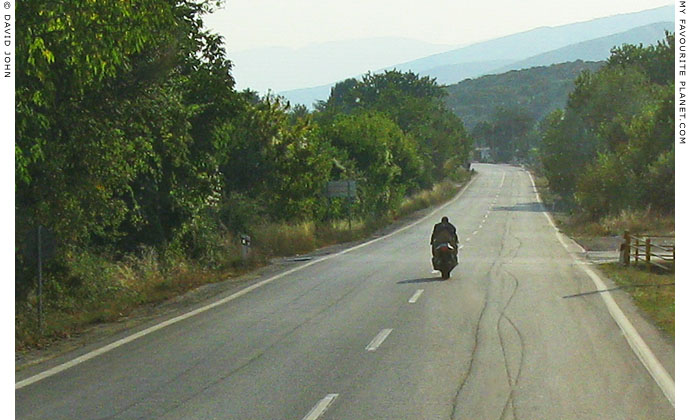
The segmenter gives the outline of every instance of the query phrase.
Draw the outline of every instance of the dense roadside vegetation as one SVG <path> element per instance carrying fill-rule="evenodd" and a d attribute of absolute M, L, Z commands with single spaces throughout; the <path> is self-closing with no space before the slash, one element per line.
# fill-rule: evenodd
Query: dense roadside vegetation
<path fill-rule="evenodd" d="M 453 182 L 464 181 L 471 143 L 460 119 L 444 108 L 444 91 L 431 79 L 397 71 L 346 80 L 333 89 L 330 98 L 311 112 L 272 96 L 259 97 L 254 91 L 235 91 L 231 62 L 218 35 L 205 31 L 202 18 L 221 2 L 208 0 L 168 0 L 44 2 L 29 0 L 17 5 L 16 159 L 15 212 L 16 234 L 15 303 L 18 348 L 39 343 L 36 325 L 37 285 L 37 227 L 43 226 L 50 258 L 43 266 L 47 337 L 63 334 L 76 325 L 116 318 L 138 303 L 155 301 L 204 282 L 218 280 L 242 269 L 238 235 L 245 232 L 255 238 L 254 265 L 273 255 L 308 251 L 313 247 L 361 236 L 395 216 L 447 198 L 456 190 Z M 328 180 L 357 180 L 357 200 L 327 199 L 323 193 Z M 354 218 L 352 232 L 344 221 L 349 213 Z"/>
<path fill-rule="evenodd" d="M 599 218 L 627 211 L 643 211 L 648 209 L 664 214 L 672 214 L 674 209 L 674 146 L 673 111 L 674 95 L 673 58 L 674 36 L 670 34 L 655 46 L 646 47 L 626 45 L 614 49 L 605 66 L 595 73 L 585 72 L 578 77 L 565 109 L 553 112 L 540 124 L 543 134 L 539 152 L 542 171 L 548 180 L 550 188 L 567 204 L 575 205 L 586 218 Z"/>

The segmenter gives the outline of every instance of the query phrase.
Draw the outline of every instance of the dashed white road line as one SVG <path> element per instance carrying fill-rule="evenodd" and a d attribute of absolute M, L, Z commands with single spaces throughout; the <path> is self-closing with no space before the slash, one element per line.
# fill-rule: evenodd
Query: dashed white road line
<path fill-rule="evenodd" d="M 424 289 L 418 289 L 412 296 L 408 301 L 408 303 L 416 303 L 419 298 L 424 291 Z"/>
<path fill-rule="evenodd" d="M 471 234 L 474 235 L 475 235 L 479 232 L 477 231 L 475 231 Z"/>
<path fill-rule="evenodd" d="M 465 241 L 470 241 L 471 239 L 471 237 L 469 237 L 465 239 L 467 240 Z"/>
<path fill-rule="evenodd" d="M 328 394 L 313 407 L 312 410 L 301 420 L 315 420 L 319 418 L 328 408 L 332 403 L 340 394 Z"/>
<path fill-rule="evenodd" d="M 367 346 L 366 349 L 368 351 L 373 351 L 377 350 L 384 341 L 389 335 L 392 331 L 392 329 L 382 329 Z"/>

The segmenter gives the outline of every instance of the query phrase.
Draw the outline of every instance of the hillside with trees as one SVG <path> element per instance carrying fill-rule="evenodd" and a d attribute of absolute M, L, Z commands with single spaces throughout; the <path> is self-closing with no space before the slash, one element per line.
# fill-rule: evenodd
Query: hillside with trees
<path fill-rule="evenodd" d="M 385 218 L 399 208 L 404 197 L 448 178 L 462 178 L 472 144 L 460 119 L 444 107 L 444 90 L 429 78 L 393 71 L 345 81 L 334 88 L 329 99 L 313 113 L 278 98 L 235 89 L 230 57 L 225 52 L 222 38 L 204 29 L 203 18 L 219 3 L 215 1 L 166 0 L 45 2 L 30 0 L 17 5 L 16 161 L 15 224 L 16 263 L 15 282 L 18 343 L 36 329 L 34 314 L 37 306 L 37 232 L 42 228 L 46 239 L 43 271 L 45 311 L 52 316 L 55 329 L 59 317 L 75 316 L 91 308 L 101 308 L 95 319 L 117 318 L 119 309 L 112 302 L 124 298 L 141 303 L 170 286 L 173 278 L 191 281 L 210 272 L 221 273 L 239 264 L 239 233 L 275 239 L 283 226 L 305 224 L 331 229 L 348 215 L 363 222 Z M 328 180 L 357 180 L 357 197 L 352 203 L 323 194 Z"/>
<path fill-rule="evenodd" d="M 507 162 L 516 161 L 535 161 L 534 149 L 538 146 L 539 138 L 537 123 L 551 112 L 565 106 L 569 93 L 575 88 L 574 81 L 583 70 L 594 71 L 602 66 L 604 62 L 590 62 L 577 61 L 543 67 L 539 67 L 470 79 L 445 88 L 448 94 L 445 100 L 448 107 L 463 120 L 478 146 L 491 149 L 491 161 Z"/>
<path fill-rule="evenodd" d="M 535 67 L 523 70 L 516 70 L 494 75 L 489 75 L 474 79 L 470 79 L 445 87 L 448 94 L 446 101 L 447 106 L 463 120 L 468 129 L 472 129 L 481 122 L 485 121 L 500 108 L 518 108 L 522 109 L 536 120 L 540 120 L 552 111 L 565 106 L 568 95 L 574 88 L 573 82 L 582 71 L 586 70 L 595 71 L 602 66 L 604 62 L 585 62 L 579 61 L 551 65 L 546 67 Z"/>

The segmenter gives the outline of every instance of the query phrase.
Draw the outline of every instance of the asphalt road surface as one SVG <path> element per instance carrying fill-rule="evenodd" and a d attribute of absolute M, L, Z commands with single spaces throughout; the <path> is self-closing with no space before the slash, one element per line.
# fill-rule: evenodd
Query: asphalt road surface
<path fill-rule="evenodd" d="M 517 167 L 478 164 L 478 175 L 456 201 L 414 226 L 347 252 L 304 263 L 305 267 L 268 282 L 232 300 L 152 332 L 31 384 L 15 387 L 16 419 L 309 419 L 671 419 L 674 407 L 629 345 L 599 294 L 567 299 L 562 297 L 594 289 L 592 282 L 560 242 L 541 209 L 528 174 Z M 460 263 L 446 282 L 431 273 L 429 239 L 433 225 L 445 214 L 456 225 L 461 244 Z"/>

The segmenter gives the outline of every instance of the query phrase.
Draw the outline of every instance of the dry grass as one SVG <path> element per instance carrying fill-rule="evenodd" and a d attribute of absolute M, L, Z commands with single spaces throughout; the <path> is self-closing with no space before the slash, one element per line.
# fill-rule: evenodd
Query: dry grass
<path fill-rule="evenodd" d="M 599 223 L 606 232 L 619 234 L 626 230 L 630 231 L 633 234 L 673 235 L 675 230 L 675 220 L 674 216 L 657 214 L 648 209 L 646 210 L 640 210 L 636 211 L 626 210 L 615 216 L 608 216 L 603 218 Z"/>
<path fill-rule="evenodd" d="M 434 186 L 432 190 L 425 190 L 404 199 L 399 209 L 395 212 L 395 216 L 399 217 L 414 213 L 414 212 L 446 201 L 453 197 L 459 190 L 459 185 L 447 180 Z"/>
<path fill-rule="evenodd" d="M 313 222 L 303 222 L 298 224 L 276 223 L 263 225 L 255 229 L 252 246 L 254 246 L 261 252 L 267 255 L 281 256 L 285 256 L 308 252 L 314 249 L 316 245 L 315 236 L 315 226 Z"/>

